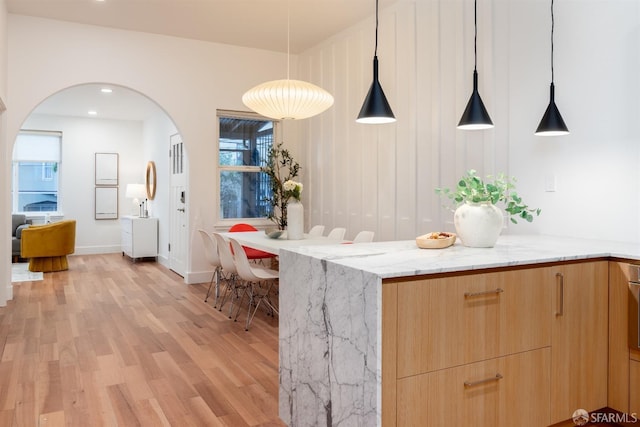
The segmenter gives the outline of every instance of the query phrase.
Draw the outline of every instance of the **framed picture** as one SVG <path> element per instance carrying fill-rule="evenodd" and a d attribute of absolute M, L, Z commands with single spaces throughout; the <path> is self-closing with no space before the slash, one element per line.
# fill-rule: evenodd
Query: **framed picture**
<path fill-rule="evenodd" d="M 101 220 L 118 219 L 118 187 L 95 187 L 95 220 Z"/>
<path fill-rule="evenodd" d="M 95 153 L 95 186 L 118 186 L 118 153 Z"/>

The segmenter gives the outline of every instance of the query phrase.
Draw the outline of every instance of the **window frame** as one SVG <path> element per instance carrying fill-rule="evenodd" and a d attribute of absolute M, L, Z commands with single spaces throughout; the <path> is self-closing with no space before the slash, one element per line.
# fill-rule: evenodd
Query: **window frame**
<path fill-rule="evenodd" d="M 273 126 L 273 133 L 272 144 L 279 140 L 281 125 L 281 121 L 263 116 L 257 113 L 252 112 L 225 110 L 217 110 L 216 115 L 216 120 L 215 161 L 216 167 L 214 205 L 215 209 L 216 227 L 226 229 L 239 222 L 250 224 L 258 228 L 265 228 L 275 224 L 268 217 L 252 218 L 223 218 L 221 211 L 221 175 L 223 171 L 235 172 L 246 172 L 257 173 L 261 171 L 261 166 L 228 166 L 220 165 L 220 118 L 259 120 L 270 121 Z"/>
<path fill-rule="evenodd" d="M 24 214 L 29 218 L 38 217 L 46 215 L 62 215 L 62 193 L 61 189 L 62 175 L 63 141 L 63 133 L 60 131 L 46 130 L 20 129 L 16 138 L 13 148 L 11 163 L 11 172 L 12 176 L 11 187 L 11 201 L 12 213 L 17 214 Z M 19 178 L 19 163 L 41 163 L 41 178 L 43 182 L 48 182 L 53 181 L 53 169 L 52 163 L 57 164 L 57 172 L 58 176 L 56 190 L 56 211 L 28 211 L 18 210 L 19 200 L 19 189 L 20 185 Z M 21 159 L 15 159 L 15 153 L 20 135 L 42 135 L 50 137 L 56 137 L 58 144 L 57 150 L 58 156 L 57 160 L 50 159 L 46 160 L 37 157 L 30 159 L 25 158 Z M 49 179 L 46 179 L 46 170 L 49 169 L 52 175 Z"/>

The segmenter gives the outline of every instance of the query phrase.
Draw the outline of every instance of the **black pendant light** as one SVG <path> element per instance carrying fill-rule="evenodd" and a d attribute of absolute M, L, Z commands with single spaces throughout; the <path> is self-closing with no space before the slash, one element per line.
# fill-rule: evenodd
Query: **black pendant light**
<path fill-rule="evenodd" d="M 494 126 L 492 121 L 481 99 L 478 89 L 477 56 L 477 0 L 474 0 L 474 61 L 473 84 L 473 91 L 462 116 L 458 124 L 458 129 L 469 130 L 479 130 L 493 128 Z"/>
<path fill-rule="evenodd" d="M 378 61 L 377 57 L 378 35 L 378 0 L 376 0 L 375 29 L 375 47 L 373 63 L 373 81 L 358 116 L 355 122 L 367 124 L 379 124 L 395 122 L 396 120 L 378 79 Z"/>
<path fill-rule="evenodd" d="M 550 96 L 550 101 L 542 119 L 539 124 L 537 129 L 534 135 L 541 136 L 559 136 L 569 134 L 569 131 L 555 103 L 554 69 L 553 63 L 554 45 L 553 41 L 554 37 L 554 15 L 553 11 L 554 1 L 551 0 L 551 73 Z"/>

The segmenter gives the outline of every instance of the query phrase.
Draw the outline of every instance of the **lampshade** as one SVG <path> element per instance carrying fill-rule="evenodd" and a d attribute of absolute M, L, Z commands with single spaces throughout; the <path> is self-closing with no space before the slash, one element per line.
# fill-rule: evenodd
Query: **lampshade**
<path fill-rule="evenodd" d="M 356 122 L 367 124 L 377 124 L 390 123 L 396 121 L 395 117 L 388 102 L 378 79 L 378 61 L 377 57 L 374 57 L 373 66 L 373 81 L 361 109 Z"/>
<path fill-rule="evenodd" d="M 127 184 L 125 196 L 127 198 L 140 200 L 146 198 L 146 190 L 144 184 Z"/>
<path fill-rule="evenodd" d="M 477 71 L 474 69 L 473 80 L 473 91 L 462 116 L 457 127 L 464 130 L 479 130 L 491 128 L 494 126 L 492 121 L 483 103 L 478 91 L 478 78 Z"/>
<path fill-rule="evenodd" d="M 264 116 L 278 120 L 291 119 L 305 119 L 321 113 L 333 105 L 334 101 L 333 97 L 330 93 L 314 84 L 289 78 L 290 58 L 290 11 L 288 6 L 287 13 L 287 78 L 282 80 L 267 81 L 250 89 L 243 95 L 242 100 L 247 107 Z"/>
<path fill-rule="evenodd" d="M 373 81 L 368 92 L 357 118 L 355 122 L 366 124 L 378 124 L 391 123 L 396 121 L 395 117 L 379 82 L 378 73 L 378 60 L 377 56 L 378 36 L 378 0 L 376 0 L 375 21 L 375 44 L 373 64 Z"/>
<path fill-rule="evenodd" d="M 551 0 L 551 73 L 550 96 L 550 102 L 534 134 L 538 136 L 559 136 L 566 135 L 570 133 L 555 103 L 554 67 L 554 29 L 555 25 L 554 12 L 554 1 Z"/>
<path fill-rule="evenodd" d="M 458 129 L 469 130 L 481 130 L 495 127 L 483 103 L 478 91 L 477 55 L 477 0 L 474 0 L 474 60 L 473 83 L 473 91 L 457 127 Z"/>
<path fill-rule="evenodd" d="M 264 116 L 275 119 L 305 119 L 321 113 L 333 105 L 334 101 L 333 96 L 325 90 L 308 82 L 288 79 L 269 81 L 258 85 L 247 91 L 242 98 L 243 103 L 249 108 Z"/>
<path fill-rule="evenodd" d="M 554 89 L 554 84 L 551 82 L 550 91 L 550 102 L 534 135 L 543 136 L 560 136 L 569 134 L 569 131 L 555 103 Z"/>

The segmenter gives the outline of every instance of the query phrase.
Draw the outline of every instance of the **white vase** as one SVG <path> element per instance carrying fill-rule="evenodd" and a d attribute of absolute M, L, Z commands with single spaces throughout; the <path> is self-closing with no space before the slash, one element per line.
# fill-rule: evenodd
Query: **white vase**
<path fill-rule="evenodd" d="M 467 202 L 457 208 L 454 214 L 454 223 L 457 234 L 464 246 L 471 247 L 494 247 L 503 226 L 503 215 L 502 211 L 490 202 L 473 203 Z"/>
<path fill-rule="evenodd" d="M 298 240 L 303 239 L 304 221 L 304 209 L 302 203 L 296 200 L 288 202 L 287 209 L 287 238 L 290 240 Z"/>

